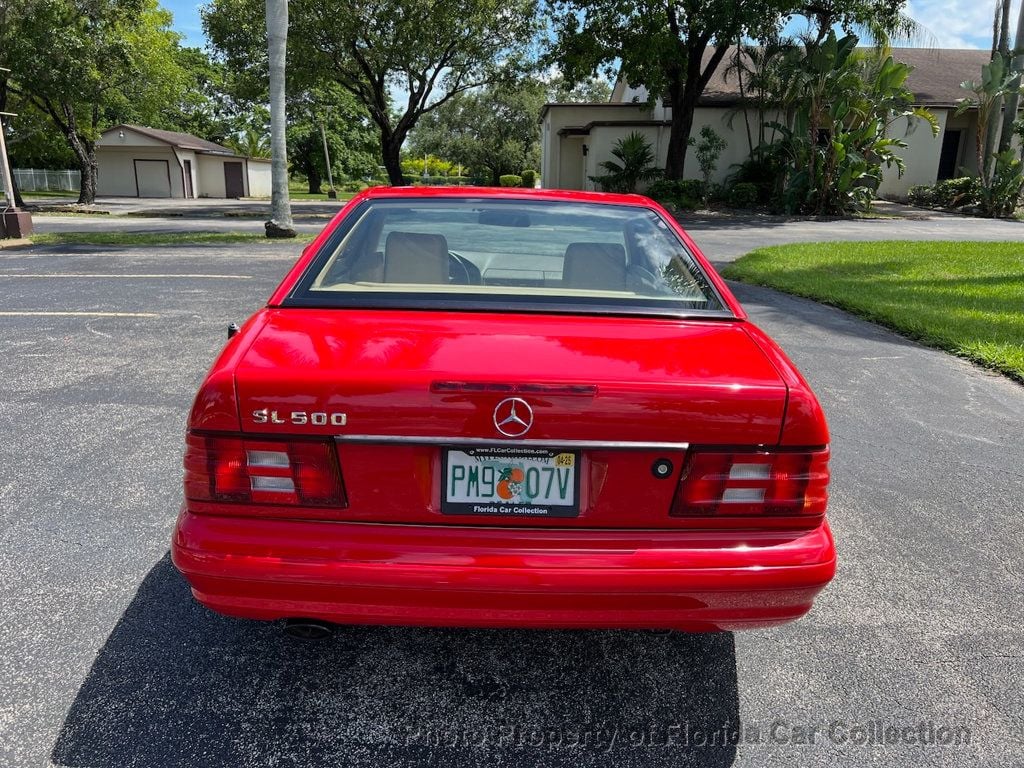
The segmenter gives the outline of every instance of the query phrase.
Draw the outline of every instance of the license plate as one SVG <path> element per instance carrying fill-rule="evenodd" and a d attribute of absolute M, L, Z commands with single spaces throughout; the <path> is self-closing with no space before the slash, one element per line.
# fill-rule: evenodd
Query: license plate
<path fill-rule="evenodd" d="M 575 517 L 579 515 L 579 452 L 544 449 L 485 447 L 446 450 L 444 456 L 445 485 L 442 495 L 441 512 L 447 514 L 474 515 L 500 515 L 550 517 Z"/>

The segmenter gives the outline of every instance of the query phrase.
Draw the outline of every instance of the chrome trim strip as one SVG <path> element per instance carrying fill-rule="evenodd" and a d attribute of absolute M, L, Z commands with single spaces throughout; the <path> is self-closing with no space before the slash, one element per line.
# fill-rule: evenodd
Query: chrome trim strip
<path fill-rule="evenodd" d="M 490 438 L 389 435 L 346 435 L 335 435 L 335 440 L 340 443 L 437 445 L 454 447 L 469 446 L 506 447 L 534 447 L 597 449 L 686 451 L 689 447 L 689 443 L 683 442 L 606 441 L 594 440 L 523 439 L 517 440 Z"/>

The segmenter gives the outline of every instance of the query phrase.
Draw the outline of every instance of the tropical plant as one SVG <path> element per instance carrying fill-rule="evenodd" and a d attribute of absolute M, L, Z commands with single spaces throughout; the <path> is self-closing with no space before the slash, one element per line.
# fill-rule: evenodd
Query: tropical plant
<path fill-rule="evenodd" d="M 996 156 L 989 140 L 991 126 L 999 119 L 1004 97 L 1021 90 L 1016 74 L 1008 67 L 1008 59 L 997 52 L 989 63 L 982 66 L 981 79 L 977 81 L 966 81 L 961 84 L 962 88 L 972 92 L 973 96 L 961 99 L 956 110 L 957 115 L 972 109 L 977 110 L 976 151 L 976 158 L 979 175 L 983 187 L 988 188 L 992 184 L 993 168 Z"/>
<path fill-rule="evenodd" d="M 617 159 L 600 162 L 599 166 L 607 173 L 597 176 L 591 176 L 590 179 L 599 185 L 604 192 L 633 193 L 640 182 L 649 182 L 661 177 L 662 171 L 654 166 L 655 157 L 651 144 L 642 133 L 635 131 L 617 141 L 611 153 Z"/>
<path fill-rule="evenodd" d="M 979 205 L 981 213 L 986 216 L 997 217 L 1008 217 L 1014 214 L 1024 191 L 1024 164 L 1012 149 L 994 155 L 994 169 L 988 184 L 981 187 Z"/>
<path fill-rule="evenodd" d="M 858 36 L 849 35 L 839 38 L 831 30 L 820 43 L 807 41 L 804 51 L 787 55 L 786 91 L 778 100 L 795 106 L 787 123 L 769 123 L 782 137 L 779 148 L 789 162 L 784 199 L 787 210 L 818 214 L 835 214 L 868 207 L 882 178 L 883 168 L 895 168 L 901 176 L 905 165 L 895 150 L 907 146 L 903 140 L 893 136 L 898 121 L 905 121 L 907 134 L 923 120 L 937 136 L 938 124 L 932 113 L 913 105 L 913 96 L 905 86 L 911 68 L 894 60 L 885 47 L 866 54 L 857 51 Z"/>
<path fill-rule="evenodd" d="M 704 183 L 704 202 L 707 203 L 707 196 L 711 186 L 711 177 L 715 172 L 720 155 L 727 145 L 726 141 L 709 126 L 705 125 L 699 130 L 700 141 L 690 140 L 695 146 L 698 163 Z"/>
<path fill-rule="evenodd" d="M 230 137 L 227 141 L 227 145 L 237 153 L 248 157 L 263 158 L 269 158 L 272 154 L 267 136 L 252 128 L 248 128 L 239 135 Z"/>

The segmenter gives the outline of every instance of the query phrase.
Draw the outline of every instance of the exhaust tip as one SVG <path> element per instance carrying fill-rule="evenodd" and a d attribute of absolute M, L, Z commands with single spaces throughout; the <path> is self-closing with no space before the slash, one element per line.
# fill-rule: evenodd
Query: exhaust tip
<path fill-rule="evenodd" d="M 317 619 L 299 618 L 292 618 L 286 620 L 284 627 L 285 633 L 291 637 L 303 640 L 321 640 L 330 637 L 333 633 L 333 626 L 326 622 Z"/>

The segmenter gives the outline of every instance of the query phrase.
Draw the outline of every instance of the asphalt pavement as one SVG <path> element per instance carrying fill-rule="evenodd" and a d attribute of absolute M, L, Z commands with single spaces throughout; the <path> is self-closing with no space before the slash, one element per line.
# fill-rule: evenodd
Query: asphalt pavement
<path fill-rule="evenodd" d="M 508 766 L 1015 766 L 1024 765 L 1022 556 L 1024 387 L 840 312 L 760 288 L 735 287 L 753 319 L 780 342 L 814 386 L 829 416 L 833 437 L 832 521 L 841 558 L 839 573 L 807 618 L 779 629 L 704 635 L 610 632 L 482 631 L 401 628 L 345 628 L 323 643 L 300 643 L 282 635 L 279 626 L 221 618 L 196 605 L 166 554 L 180 499 L 182 438 L 190 400 L 232 321 L 240 321 L 264 302 L 302 246 L 277 244 L 222 247 L 41 247 L 0 253 L 0 596 L 0 766 L 377 766 L 381 765 Z M 886 238 L 928 222 L 881 221 L 765 225 L 691 223 L 699 242 L 717 262 L 771 239 Z M 1007 222 L 1006 236 L 1024 229 Z"/>

